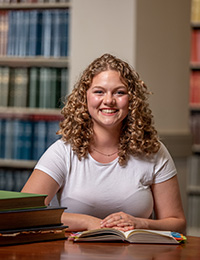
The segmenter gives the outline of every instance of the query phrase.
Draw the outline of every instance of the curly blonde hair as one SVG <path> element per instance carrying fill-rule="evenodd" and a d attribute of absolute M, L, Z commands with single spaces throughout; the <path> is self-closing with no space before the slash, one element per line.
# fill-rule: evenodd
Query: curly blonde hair
<path fill-rule="evenodd" d="M 93 123 L 88 111 L 87 102 L 87 91 L 91 85 L 93 78 L 100 73 L 107 70 L 114 70 L 119 72 L 121 80 L 128 88 L 129 102 L 129 113 L 123 122 L 123 126 L 121 130 L 118 150 L 119 162 L 120 165 L 125 165 L 130 155 L 137 156 L 142 156 L 140 155 L 148 156 L 158 151 L 160 144 L 157 133 L 153 125 L 153 118 L 152 113 L 147 102 L 147 98 L 149 94 L 146 86 L 139 76 L 138 73 L 125 62 L 109 54 L 104 54 L 104 55 L 94 60 L 84 71 L 80 79 L 76 84 L 71 94 L 68 96 L 67 101 L 61 112 L 65 119 L 60 124 L 60 129 L 57 134 L 62 135 L 62 139 L 66 142 L 70 144 L 73 150 L 77 155 L 80 160 L 88 155 L 90 145 L 93 140 Z"/>

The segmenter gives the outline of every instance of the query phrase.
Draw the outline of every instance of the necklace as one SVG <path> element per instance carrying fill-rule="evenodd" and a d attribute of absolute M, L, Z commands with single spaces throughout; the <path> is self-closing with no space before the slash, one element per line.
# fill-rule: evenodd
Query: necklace
<path fill-rule="evenodd" d="M 106 154 L 101 152 L 94 148 L 91 149 L 97 152 L 102 155 L 109 157 L 117 153 L 119 152 L 117 151 L 115 152 L 110 154 Z"/>

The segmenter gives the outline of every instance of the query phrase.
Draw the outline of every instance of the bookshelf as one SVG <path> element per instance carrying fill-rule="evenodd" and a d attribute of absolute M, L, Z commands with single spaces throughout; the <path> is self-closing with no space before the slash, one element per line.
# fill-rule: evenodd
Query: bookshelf
<path fill-rule="evenodd" d="M 200 0 L 192 0 L 191 13 L 191 46 L 190 69 L 190 95 L 189 99 L 190 119 L 190 127 L 192 135 L 193 142 L 192 149 L 192 154 L 189 163 L 188 188 L 187 186 L 188 202 L 188 234 L 192 235 L 199 236 L 200 232 Z"/>
<path fill-rule="evenodd" d="M 37 1 L 21 0 L 15 1 L 1 0 L 0 3 L 0 152 L 0 189 L 15 190 L 19 191 L 30 174 L 37 161 L 42 154 L 51 143 L 58 139 L 56 132 L 59 126 L 59 122 L 62 118 L 60 112 L 65 97 L 68 93 L 69 71 L 69 40 L 70 12 L 71 4 L 69 0 L 51 1 Z"/>

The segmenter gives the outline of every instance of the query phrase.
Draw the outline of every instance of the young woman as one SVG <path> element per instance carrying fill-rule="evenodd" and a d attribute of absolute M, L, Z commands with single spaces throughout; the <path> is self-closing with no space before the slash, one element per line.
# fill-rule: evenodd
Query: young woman
<path fill-rule="evenodd" d="M 73 231 L 109 227 L 125 230 L 136 228 L 178 231 L 184 233 L 186 224 L 181 201 L 177 179 L 177 173 L 172 159 L 164 145 L 160 142 L 153 124 L 153 118 L 147 102 L 148 91 L 146 86 L 134 69 L 125 62 L 109 54 L 105 54 L 92 62 L 84 72 L 75 86 L 62 111 L 64 119 L 60 124 L 60 129 L 58 133 L 62 136 L 61 140 L 56 141 L 44 154 L 37 164 L 31 176 L 23 188 L 22 192 L 40 193 L 47 194 L 46 204 L 53 203 L 56 195 L 59 205 L 68 207 L 62 218 L 62 222 L 69 226 L 69 230 Z M 154 211 L 156 218 L 151 218 Z"/>

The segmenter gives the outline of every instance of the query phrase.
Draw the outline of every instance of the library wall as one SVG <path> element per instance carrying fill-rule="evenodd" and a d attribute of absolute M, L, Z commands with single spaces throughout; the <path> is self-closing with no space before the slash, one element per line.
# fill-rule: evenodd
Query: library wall
<path fill-rule="evenodd" d="M 71 20 L 70 53 L 70 57 L 71 61 L 70 66 L 70 87 L 72 87 L 76 79 L 89 63 L 104 53 L 110 53 L 116 55 L 129 62 L 130 64 L 135 65 L 135 33 L 136 23 L 136 0 L 108 0 L 110 1 L 104 0 L 72 0 Z"/>
<path fill-rule="evenodd" d="M 136 42 L 137 49 L 136 54 L 136 67 L 139 72 L 153 94 L 150 99 L 150 103 L 155 119 L 155 123 L 162 140 L 169 150 L 175 162 L 177 168 L 183 204 L 186 215 L 188 205 L 187 194 L 188 162 L 191 151 L 192 140 L 189 127 L 189 111 L 188 107 L 189 95 L 189 71 L 190 49 L 190 24 L 191 2 L 187 0 L 152 0 L 148 1 L 142 0 L 137 1 L 137 9 L 138 19 L 137 17 Z"/>

